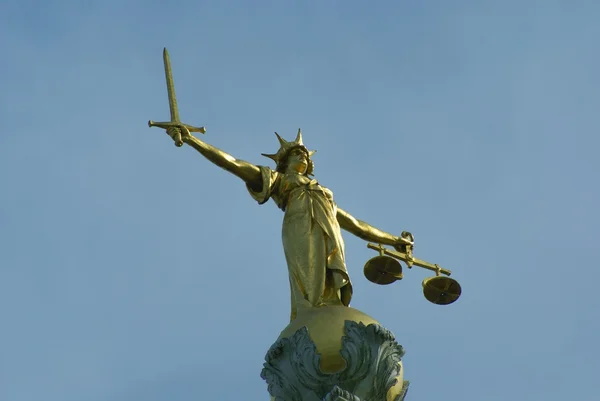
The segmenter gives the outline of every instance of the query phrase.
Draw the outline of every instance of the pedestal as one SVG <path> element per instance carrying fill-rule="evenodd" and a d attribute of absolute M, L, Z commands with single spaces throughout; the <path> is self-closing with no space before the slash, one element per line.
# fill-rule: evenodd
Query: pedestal
<path fill-rule="evenodd" d="M 403 381 L 403 368 L 401 359 L 404 354 L 402 346 L 397 343 L 392 333 L 369 316 L 355 309 L 341 306 L 327 306 L 319 308 L 311 308 L 298 311 L 298 316 L 282 333 L 267 353 L 261 376 L 268 383 L 268 390 L 273 400 L 278 401 L 403 401 L 408 389 L 408 381 Z"/>

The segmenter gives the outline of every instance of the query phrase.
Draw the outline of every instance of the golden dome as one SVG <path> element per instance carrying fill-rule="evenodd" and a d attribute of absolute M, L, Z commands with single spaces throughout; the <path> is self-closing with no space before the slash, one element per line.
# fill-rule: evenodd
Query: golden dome
<path fill-rule="evenodd" d="M 308 334 L 320 356 L 320 363 L 319 367 L 322 373 L 329 374 L 340 372 L 346 368 L 346 362 L 341 354 L 342 346 L 342 340 L 345 334 L 345 321 L 352 321 L 367 326 L 374 324 L 381 326 L 375 319 L 356 309 L 344 306 L 327 305 L 329 306 L 306 308 L 299 308 L 297 316 L 281 333 L 277 340 L 290 337 L 305 326 Z M 387 392 L 386 401 L 393 401 L 402 393 L 404 384 L 402 362 L 399 361 L 400 369 L 396 377 L 397 381 Z M 271 396 L 271 401 L 275 400 Z"/>
<path fill-rule="evenodd" d="M 361 322 L 365 325 L 380 324 L 371 317 L 353 308 L 344 306 L 334 306 L 332 305 L 314 308 L 299 308 L 297 316 L 280 334 L 279 339 L 291 336 L 299 329 L 306 325 L 310 337 L 315 344 L 317 351 L 321 355 L 320 368 L 323 373 L 334 373 L 343 369 L 347 364 L 340 354 L 345 321 Z"/>

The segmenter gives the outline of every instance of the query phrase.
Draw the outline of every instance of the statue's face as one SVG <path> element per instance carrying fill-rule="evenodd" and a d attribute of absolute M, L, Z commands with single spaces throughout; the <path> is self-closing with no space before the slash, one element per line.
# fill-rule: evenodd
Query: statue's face
<path fill-rule="evenodd" d="M 298 147 L 291 150 L 288 156 L 287 164 L 287 168 L 288 172 L 291 172 L 301 174 L 305 174 L 307 170 L 308 166 L 308 155 L 303 149 Z"/>

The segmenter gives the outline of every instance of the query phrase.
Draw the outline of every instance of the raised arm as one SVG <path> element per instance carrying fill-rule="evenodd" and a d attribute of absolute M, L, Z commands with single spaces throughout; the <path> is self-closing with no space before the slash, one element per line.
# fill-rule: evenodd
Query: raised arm
<path fill-rule="evenodd" d="M 225 152 L 193 136 L 184 125 L 180 128 L 170 128 L 167 132 L 172 138 L 180 129 L 182 141 L 192 147 L 214 164 L 237 176 L 247 183 L 251 188 L 259 190 L 262 185 L 262 180 L 259 168 L 255 165 L 236 158 Z"/>
<path fill-rule="evenodd" d="M 363 221 L 357 219 L 347 212 L 338 207 L 336 216 L 341 228 L 364 240 L 381 244 L 393 246 L 400 249 L 406 245 L 412 245 L 412 241 L 401 236 L 396 236 L 380 230 Z"/>

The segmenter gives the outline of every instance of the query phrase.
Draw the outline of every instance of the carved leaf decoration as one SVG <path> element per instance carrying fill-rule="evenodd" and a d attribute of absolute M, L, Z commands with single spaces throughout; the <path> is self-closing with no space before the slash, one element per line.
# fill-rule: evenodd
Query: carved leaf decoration
<path fill-rule="evenodd" d="M 403 386 L 401 391 L 397 396 L 394 401 L 404 401 L 405 398 L 408 391 L 409 386 L 410 382 L 405 380 L 404 382 L 403 380 Z"/>
<path fill-rule="evenodd" d="M 380 347 L 379 354 L 379 362 L 377 365 L 374 383 L 373 381 L 372 396 L 368 399 L 380 399 L 384 400 L 387 393 L 397 382 L 397 377 L 400 373 L 401 367 L 400 363 L 403 350 L 401 346 L 396 343 L 386 342 Z"/>
<path fill-rule="evenodd" d="M 395 337 L 389 330 L 377 325 L 369 325 L 367 328 L 367 336 L 370 340 L 381 344 L 378 350 L 377 360 L 372 364 L 375 368 L 373 386 L 367 398 L 369 400 L 386 400 L 387 391 L 397 383 L 397 377 L 400 373 L 401 368 L 400 361 L 404 354 L 404 350 L 402 346 L 395 341 Z"/>
<path fill-rule="evenodd" d="M 371 347 L 369 342 L 365 340 L 364 334 L 367 327 L 362 323 L 358 323 L 346 320 L 344 329 L 345 335 L 342 340 L 342 346 L 341 355 L 347 362 L 345 370 L 340 373 L 340 381 L 343 382 L 348 390 L 353 391 L 356 384 L 364 379 L 370 373 L 372 362 Z"/>
<path fill-rule="evenodd" d="M 401 371 L 400 361 L 404 353 L 402 346 L 398 344 L 390 331 L 376 324 L 366 325 L 346 320 L 342 342 L 341 356 L 346 360 L 346 367 L 343 371 L 333 374 L 326 374 L 320 371 L 320 357 L 306 327 L 299 329 L 291 336 L 277 341 L 267 352 L 261 376 L 267 382 L 269 393 L 278 401 L 385 401 L 389 389 L 397 383 L 397 377 Z M 403 401 L 409 385 L 405 380 L 400 395 L 393 401 Z"/>
<path fill-rule="evenodd" d="M 268 391 L 275 399 L 275 401 L 302 401 L 302 396 L 300 391 L 281 369 L 282 360 L 288 354 L 294 351 L 294 338 L 299 336 L 301 337 L 303 333 L 299 329 L 292 337 L 280 339 L 271 347 L 267 353 L 261 376 L 268 384 Z"/>
<path fill-rule="evenodd" d="M 330 375 L 322 373 L 320 369 L 320 361 L 321 357 L 318 353 L 315 345 L 310 337 L 307 329 L 304 327 L 300 330 L 302 335 L 293 336 L 295 344 L 295 349 L 290 359 L 290 364 L 297 380 L 305 387 L 313 390 L 320 399 L 331 389 L 333 379 Z"/>
<path fill-rule="evenodd" d="M 362 401 L 358 397 L 347 391 L 335 385 L 332 390 L 323 398 L 323 401 Z"/>

